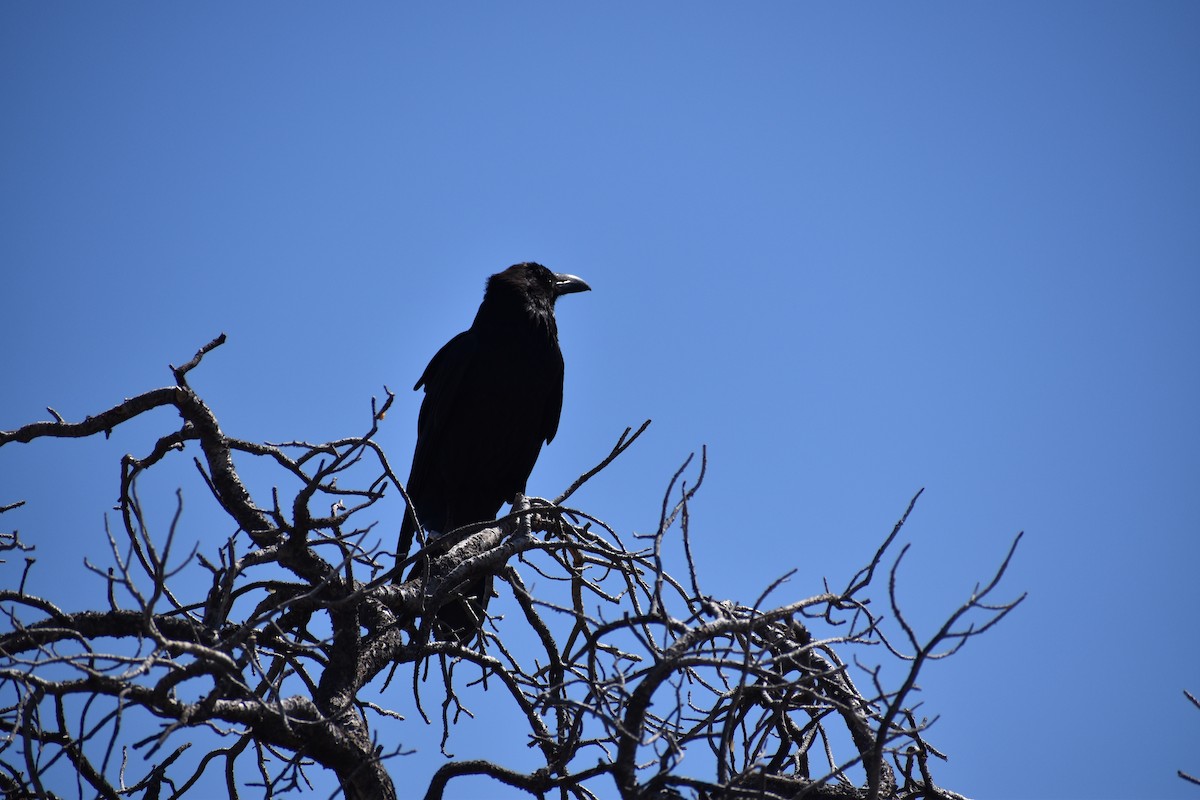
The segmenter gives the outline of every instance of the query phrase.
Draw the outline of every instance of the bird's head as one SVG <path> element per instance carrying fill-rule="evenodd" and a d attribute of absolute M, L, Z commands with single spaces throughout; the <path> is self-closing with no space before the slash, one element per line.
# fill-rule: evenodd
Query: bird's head
<path fill-rule="evenodd" d="M 532 307 L 552 308 L 556 299 L 562 295 L 590 290 L 590 286 L 582 279 L 574 275 L 562 273 L 555 273 L 542 265 L 532 262 L 525 262 L 512 266 L 490 278 L 488 284 L 488 295 L 494 292 L 505 294 L 515 291 Z"/>

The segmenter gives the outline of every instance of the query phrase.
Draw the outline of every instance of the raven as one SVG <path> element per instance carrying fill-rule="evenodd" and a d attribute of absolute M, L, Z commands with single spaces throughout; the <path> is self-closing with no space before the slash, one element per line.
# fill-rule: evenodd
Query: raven
<path fill-rule="evenodd" d="M 591 290 L 588 284 L 574 275 L 557 274 L 538 263 L 518 263 L 489 278 L 482 302 L 470 328 L 454 337 L 437 352 L 413 388 L 426 388 L 418 419 L 418 432 L 407 491 L 417 517 L 432 539 L 465 525 L 494 519 L 503 504 L 523 492 L 543 443 L 549 443 L 556 434 L 562 405 L 564 364 L 558 342 L 554 308 L 556 299 L 565 294 Z M 490 579 L 478 579 L 439 611 L 436 634 L 447 641 L 463 642 L 477 631 L 491 591 Z M 405 515 L 397 558 L 404 558 L 416 530 L 410 515 Z"/>

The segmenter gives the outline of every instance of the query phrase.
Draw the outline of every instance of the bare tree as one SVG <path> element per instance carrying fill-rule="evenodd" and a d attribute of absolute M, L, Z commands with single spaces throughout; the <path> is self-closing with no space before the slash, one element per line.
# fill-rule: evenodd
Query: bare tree
<path fill-rule="evenodd" d="M 366 433 L 324 443 L 265 444 L 229 437 L 186 379 L 223 335 L 173 372 L 174 384 L 138 395 L 78 423 L 55 418 L 0 433 L 0 446 L 50 437 L 94 437 L 159 407 L 174 407 L 183 421 L 139 457 L 122 458 L 118 525 L 107 534 L 108 567 L 89 566 L 101 581 L 97 607 L 72 612 L 25 590 L 31 559 L 0 594 L 7 629 L 0 639 L 0 786 L 9 796 L 180 797 L 214 775 L 223 775 L 231 798 L 249 783 L 268 796 L 304 789 L 313 770 L 332 770 L 347 798 L 397 798 L 392 772 L 405 770 L 399 747 L 378 741 L 379 719 L 415 713 L 451 740 L 465 684 L 483 681 L 511 702 L 541 763 L 531 772 L 487 760 L 448 760 L 419 792 L 436 799 L 461 775 L 485 776 L 538 797 L 593 798 L 616 789 L 622 798 L 953 798 L 933 781 L 930 762 L 944 756 L 925 739 L 930 720 L 915 711 L 914 683 L 927 661 L 952 654 L 1003 618 L 1022 600 L 991 601 L 1020 536 L 994 574 L 928 635 L 909 624 L 896 598 L 897 569 L 908 550 L 896 542 L 917 497 L 863 568 L 844 586 L 768 608 L 767 597 L 783 590 L 781 578 L 750 607 L 706 595 L 692 560 L 688 505 L 704 478 L 705 458 L 689 459 L 669 481 L 655 531 L 624 538 L 598 518 L 566 504 L 572 493 L 626 450 L 650 423 L 623 433 L 609 455 L 553 501 L 519 498 L 513 513 L 493 523 L 468 526 L 404 554 L 382 548 L 406 512 L 402 486 L 374 436 L 393 398 L 372 406 Z M 186 554 L 177 553 L 179 513 L 163 535 L 153 537 L 137 490 L 140 476 L 187 451 L 236 533 Z M 469 647 L 431 637 L 435 611 L 469 580 L 490 573 L 508 585 L 520 614 L 485 626 Z M 245 459 L 264 460 L 293 491 L 254 497 L 238 471 Z M 183 570 L 205 570 L 205 590 L 187 597 L 177 579 Z M 208 731 L 212 747 L 199 758 L 182 758 L 196 730 Z M 0 549 L 13 552 L 33 549 L 14 530 L 0 537 Z M 865 647 L 903 667 L 890 671 L 857 657 Z M 886 611 L 875 608 L 867 594 L 884 582 Z M 375 537 L 371 529 L 383 515 L 391 533 Z M 437 723 L 427 713 L 432 702 L 441 709 Z M 530 591 L 529 577 L 550 588 Z"/>

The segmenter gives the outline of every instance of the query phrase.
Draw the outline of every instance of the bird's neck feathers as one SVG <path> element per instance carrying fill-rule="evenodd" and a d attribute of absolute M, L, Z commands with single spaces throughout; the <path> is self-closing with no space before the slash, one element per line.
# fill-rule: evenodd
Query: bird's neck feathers
<path fill-rule="evenodd" d="M 472 327 L 479 328 L 495 325 L 516 326 L 539 332 L 556 340 L 557 332 L 554 314 L 554 298 L 525 284 L 506 279 L 506 274 L 492 276 Z"/>

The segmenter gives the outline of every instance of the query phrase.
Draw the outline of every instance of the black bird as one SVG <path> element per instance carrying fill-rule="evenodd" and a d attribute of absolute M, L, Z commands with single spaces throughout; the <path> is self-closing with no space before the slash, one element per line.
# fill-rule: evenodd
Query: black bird
<path fill-rule="evenodd" d="M 575 276 L 555 273 L 538 263 L 517 264 L 489 278 L 481 305 L 470 328 L 451 339 L 435 355 L 413 388 L 425 387 L 412 466 L 407 491 L 423 527 L 432 538 L 468 524 L 495 519 L 502 505 L 524 490 L 542 445 L 554 439 L 562 406 L 564 365 L 558 341 L 554 309 L 556 299 L 565 294 L 591 290 L 587 283 Z M 461 642 L 471 637 L 479 626 L 491 589 L 489 579 L 482 579 L 467 587 L 461 598 L 442 607 L 435 630 L 440 639 Z M 407 515 L 401 531 L 399 557 L 404 558 L 413 539 L 415 527 Z"/>

